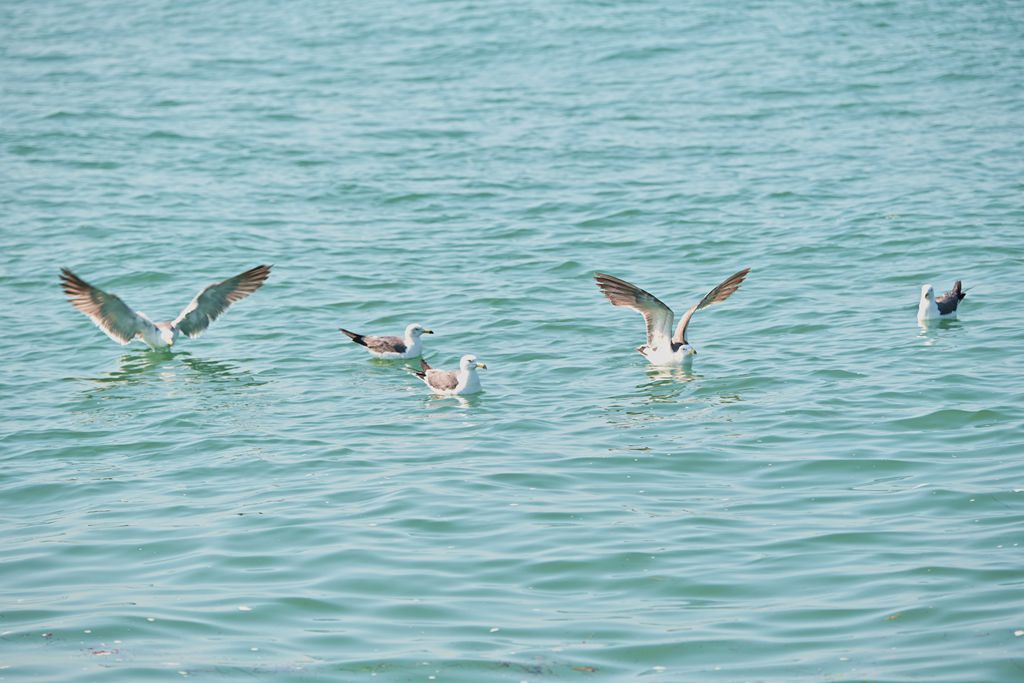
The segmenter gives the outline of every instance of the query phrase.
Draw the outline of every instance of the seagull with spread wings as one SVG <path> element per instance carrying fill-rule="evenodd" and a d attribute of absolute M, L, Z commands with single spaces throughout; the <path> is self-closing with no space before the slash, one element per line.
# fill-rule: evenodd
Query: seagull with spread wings
<path fill-rule="evenodd" d="M 120 344 L 126 345 L 136 339 L 142 340 L 153 349 L 169 349 L 181 334 L 193 339 L 198 336 L 232 304 L 248 296 L 261 286 L 270 274 L 271 266 L 260 265 L 221 282 L 212 284 L 200 291 L 173 321 L 154 322 L 143 313 L 134 311 L 117 296 L 106 292 L 88 283 L 66 268 L 62 269 L 60 279 L 63 288 L 73 306 L 86 315 L 109 337 Z"/>
<path fill-rule="evenodd" d="M 687 328 L 694 313 L 708 306 L 724 301 L 736 291 L 750 270 L 746 268 L 731 276 L 707 293 L 702 299 L 687 310 L 673 333 L 672 329 L 674 314 L 670 308 L 652 294 L 628 282 L 613 276 L 599 273 L 595 275 L 597 286 L 613 305 L 630 308 L 642 314 L 646 323 L 647 343 L 635 349 L 655 365 L 679 365 L 691 359 L 697 352 L 690 344 L 686 336 Z"/>

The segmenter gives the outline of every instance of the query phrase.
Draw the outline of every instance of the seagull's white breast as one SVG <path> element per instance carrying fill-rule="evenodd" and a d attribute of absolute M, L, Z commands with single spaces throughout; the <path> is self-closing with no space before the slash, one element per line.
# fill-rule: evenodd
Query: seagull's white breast
<path fill-rule="evenodd" d="M 920 321 L 940 318 L 941 314 L 936 303 L 923 296 L 919 304 L 918 315 L 918 320 Z M 946 317 L 955 316 L 955 310 L 951 315 Z"/>
<path fill-rule="evenodd" d="M 642 354 L 652 365 L 669 366 L 678 366 L 691 363 L 693 355 L 691 351 L 692 347 L 686 344 L 673 351 L 671 345 L 661 346 L 655 349 L 646 346 L 642 347 Z"/>

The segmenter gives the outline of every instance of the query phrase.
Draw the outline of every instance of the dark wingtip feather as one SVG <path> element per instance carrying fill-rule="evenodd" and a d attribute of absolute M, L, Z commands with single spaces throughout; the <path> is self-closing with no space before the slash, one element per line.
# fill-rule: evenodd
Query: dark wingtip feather
<path fill-rule="evenodd" d="M 242 280 L 246 282 L 253 290 L 258 289 L 270 275 L 271 266 L 261 264 L 242 273 Z"/>
<path fill-rule="evenodd" d="M 749 266 L 739 271 L 728 278 L 716 289 L 718 290 L 715 294 L 705 305 L 722 302 L 728 298 L 737 291 L 750 271 Z"/>
<path fill-rule="evenodd" d="M 68 268 L 62 268 L 60 278 L 63 291 L 70 297 L 78 297 L 89 291 L 90 285 L 79 277 Z"/>
<path fill-rule="evenodd" d="M 363 335 L 349 331 L 343 328 L 339 328 L 340 331 L 347 336 L 354 342 L 361 345 L 366 346 L 366 343 Z"/>
<path fill-rule="evenodd" d="M 595 273 L 594 278 L 600 288 L 609 287 L 634 287 L 633 285 L 617 277 L 602 273 Z"/>
<path fill-rule="evenodd" d="M 636 298 L 643 295 L 644 292 L 632 284 L 613 276 L 602 273 L 595 273 L 594 278 L 599 289 L 613 305 L 631 307 L 636 304 Z"/>

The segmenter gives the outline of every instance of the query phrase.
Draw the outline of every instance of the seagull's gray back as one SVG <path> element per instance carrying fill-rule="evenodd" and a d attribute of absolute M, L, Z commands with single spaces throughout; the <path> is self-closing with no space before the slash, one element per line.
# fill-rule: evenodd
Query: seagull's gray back
<path fill-rule="evenodd" d="M 364 341 L 367 347 L 371 350 L 378 353 L 403 353 L 408 349 L 403 339 L 395 336 L 364 336 Z"/>
<path fill-rule="evenodd" d="M 426 371 L 425 379 L 428 385 L 433 388 L 439 390 L 453 390 L 457 388 L 458 384 L 458 373 L 454 371 L 450 371 L 431 369 Z"/>

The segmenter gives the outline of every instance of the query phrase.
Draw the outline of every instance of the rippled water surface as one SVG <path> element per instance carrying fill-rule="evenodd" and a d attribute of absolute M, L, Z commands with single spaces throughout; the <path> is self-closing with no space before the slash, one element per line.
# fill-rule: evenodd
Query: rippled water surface
<path fill-rule="evenodd" d="M 711 681 L 1024 681 L 1024 306 L 1024 10 L 1016 2 L 358 2 L 13 1 L 0 4 L 0 359 L 0 679 L 16 681 Z M 271 279 L 202 335 L 165 355 L 113 344 L 66 303 L 56 278 L 63 265 L 155 317 L 172 318 L 201 286 L 260 263 L 275 263 Z M 633 349 L 644 341 L 641 317 L 604 301 L 590 279 L 599 270 L 638 282 L 681 312 L 721 279 L 747 265 L 753 272 L 733 299 L 696 315 L 689 333 L 699 352 L 690 370 L 653 371 Z M 483 394 L 463 400 L 432 398 L 402 363 L 375 362 L 336 330 L 394 333 L 413 320 L 433 328 L 427 358 L 442 368 L 473 352 L 487 363 Z M 919 329 L 914 316 L 921 283 L 945 290 L 959 277 L 969 289 L 959 319 Z"/>

